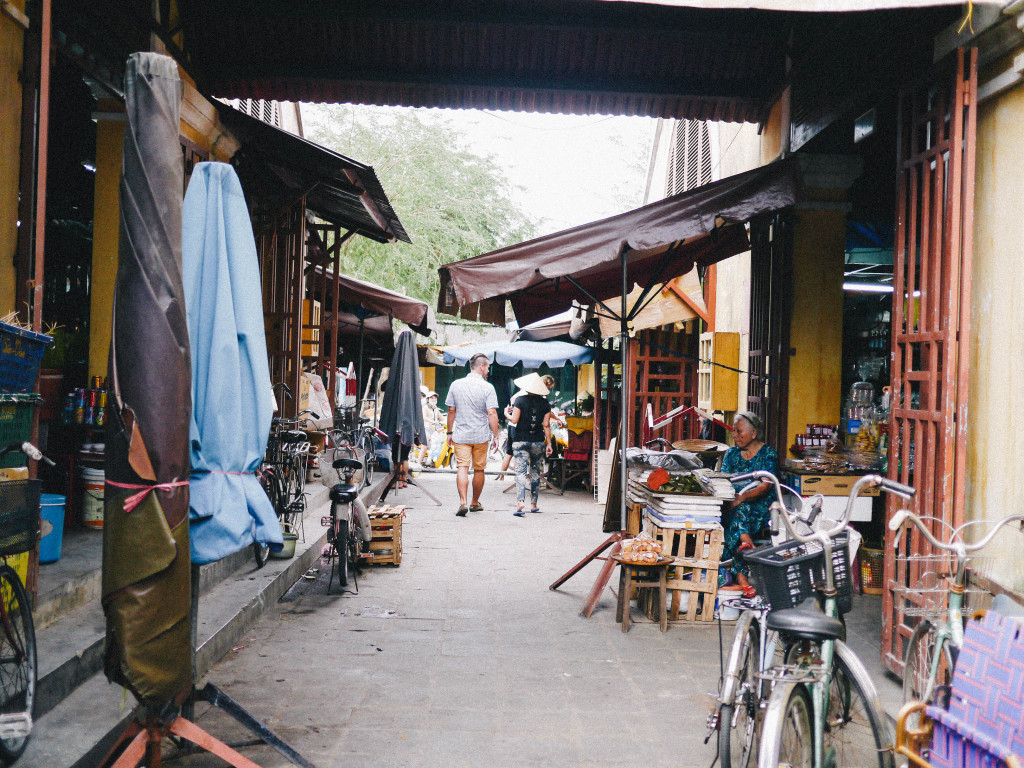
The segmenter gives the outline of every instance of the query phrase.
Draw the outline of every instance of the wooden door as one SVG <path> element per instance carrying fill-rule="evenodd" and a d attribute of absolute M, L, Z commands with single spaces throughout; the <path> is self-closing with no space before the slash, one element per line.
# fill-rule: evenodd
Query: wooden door
<path fill-rule="evenodd" d="M 963 523 L 967 407 L 977 74 L 977 49 L 960 50 L 949 64 L 931 80 L 900 93 L 898 186 L 892 317 L 890 446 L 888 456 L 889 476 L 918 488 L 909 508 L 920 515 L 934 517 L 933 534 L 948 539 L 947 526 Z M 894 534 L 886 529 L 882 646 L 883 664 L 902 674 L 904 649 L 913 628 L 913 607 L 926 604 L 933 595 L 901 589 L 918 583 L 917 567 L 905 556 L 930 554 L 925 539 L 916 532 L 902 538 L 898 554 L 893 547 Z M 890 495 L 887 504 L 887 520 L 904 502 Z"/>

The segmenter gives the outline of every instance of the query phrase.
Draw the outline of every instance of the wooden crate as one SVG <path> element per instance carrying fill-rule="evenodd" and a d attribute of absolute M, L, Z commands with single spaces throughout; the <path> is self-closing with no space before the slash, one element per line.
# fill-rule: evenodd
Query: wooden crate
<path fill-rule="evenodd" d="M 690 621 L 713 621 L 718 588 L 718 570 L 722 552 L 724 532 L 720 530 L 675 529 L 661 528 L 648 521 L 648 533 L 663 544 L 663 555 L 674 557 L 675 563 L 669 572 L 668 586 L 670 599 L 669 610 L 669 621 L 685 620 Z M 644 606 L 650 618 L 658 617 L 656 601 L 658 596 L 649 589 Z"/>
<path fill-rule="evenodd" d="M 402 522 L 405 515 L 405 505 L 394 506 L 380 505 L 372 507 L 368 510 L 371 526 L 371 540 L 368 553 L 364 554 L 366 561 L 371 564 L 387 564 L 400 565 L 402 556 Z"/>

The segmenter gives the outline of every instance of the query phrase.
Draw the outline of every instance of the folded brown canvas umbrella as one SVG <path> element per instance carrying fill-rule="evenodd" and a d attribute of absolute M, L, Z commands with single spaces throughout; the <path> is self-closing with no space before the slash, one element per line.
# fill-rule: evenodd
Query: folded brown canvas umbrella
<path fill-rule="evenodd" d="M 188 509 L 190 391 L 190 357 L 181 270 L 181 225 L 183 169 L 178 138 L 181 88 L 175 60 L 148 52 L 129 57 L 125 79 L 127 122 L 123 148 L 123 175 L 120 187 L 121 227 L 109 371 L 113 402 L 107 430 L 102 589 L 106 626 L 105 673 L 110 681 L 127 687 L 144 704 L 154 709 L 191 691 L 190 572 Z"/>

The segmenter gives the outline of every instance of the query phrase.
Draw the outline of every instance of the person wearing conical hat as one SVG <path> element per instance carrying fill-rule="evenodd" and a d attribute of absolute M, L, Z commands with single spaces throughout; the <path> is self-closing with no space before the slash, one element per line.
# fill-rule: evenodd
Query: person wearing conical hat
<path fill-rule="evenodd" d="M 550 390 L 538 374 L 531 373 L 514 380 L 514 384 L 525 392 L 514 400 L 508 420 L 516 429 L 512 446 L 516 476 L 517 498 L 517 509 L 513 514 L 517 517 L 525 516 L 526 495 L 529 491 L 531 503 L 530 512 L 540 512 L 538 501 L 542 458 L 551 454 L 551 408 L 546 398 Z"/>

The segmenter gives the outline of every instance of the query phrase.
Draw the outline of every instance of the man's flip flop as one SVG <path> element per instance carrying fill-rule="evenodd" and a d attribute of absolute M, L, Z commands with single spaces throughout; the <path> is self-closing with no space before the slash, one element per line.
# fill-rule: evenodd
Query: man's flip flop
<path fill-rule="evenodd" d="M 535 507 L 533 508 L 531 508 L 530 511 L 532 513 L 540 513 L 541 511 L 539 508 Z"/>
<path fill-rule="evenodd" d="M 456 516 L 464 517 L 470 509 L 464 504 L 459 506 L 457 513 L 456 511 Z"/>
<path fill-rule="evenodd" d="M 469 511 L 476 512 L 481 512 L 485 509 L 482 504 L 476 503 L 478 504 L 473 504 L 469 507 Z"/>
<path fill-rule="evenodd" d="M 525 515 L 525 510 L 523 509 L 519 509 L 515 511 L 514 510 L 513 515 L 517 517 L 524 517 Z"/>

